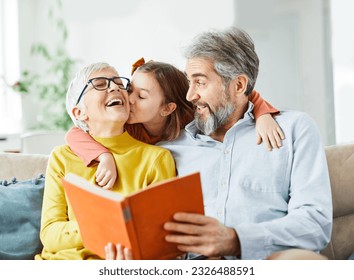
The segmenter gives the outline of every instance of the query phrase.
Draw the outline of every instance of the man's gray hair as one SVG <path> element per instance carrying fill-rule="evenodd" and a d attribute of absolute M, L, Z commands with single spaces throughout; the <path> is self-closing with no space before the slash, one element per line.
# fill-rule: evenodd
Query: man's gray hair
<path fill-rule="evenodd" d="M 97 63 L 94 63 L 85 67 L 78 72 L 69 85 L 68 90 L 66 96 L 66 107 L 67 111 L 75 125 L 85 131 L 88 131 L 89 129 L 87 125 L 84 121 L 78 120 L 75 117 L 72 112 L 72 109 L 76 106 L 80 107 L 83 111 L 85 108 L 83 102 L 83 98 L 81 98 L 80 103 L 76 105 L 78 99 L 83 89 L 87 83 L 91 74 L 95 72 L 99 71 L 103 69 L 110 68 L 114 69 L 116 72 L 115 68 L 107 63 L 101 62 Z"/>
<path fill-rule="evenodd" d="M 249 35 L 244 31 L 235 27 L 231 27 L 224 31 L 211 31 L 202 33 L 194 38 L 191 44 L 187 46 L 184 52 L 184 56 L 188 59 L 197 58 L 201 58 L 210 59 L 214 64 L 214 68 L 217 74 L 223 78 L 226 82 L 232 80 L 238 75 L 243 74 L 248 77 L 248 84 L 245 94 L 248 95 L 252 92 L 257 78 L 259 66 L 259 60 L 255 50 L 253 41 Z"/>

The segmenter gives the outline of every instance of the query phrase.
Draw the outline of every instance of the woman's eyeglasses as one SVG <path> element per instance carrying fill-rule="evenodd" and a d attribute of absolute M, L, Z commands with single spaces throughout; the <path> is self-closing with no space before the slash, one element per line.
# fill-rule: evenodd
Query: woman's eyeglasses
<path fill-rule="evenodd" d="M 110 78 L 102 77 L 97 77 L 91 79 L 87 82 L 78 98 L 76 105 L 79 103 L 85 91 L 90 84 L 94 87 L 93 88 L 99 91 L 103 91 L 108 89 L 110 87 L 110 83 L 112 82 L 117 85 L 120 89 L 129 91 L 130 85 L 130 81 L 128 78 L 122 77 L 114 77 Z"/>

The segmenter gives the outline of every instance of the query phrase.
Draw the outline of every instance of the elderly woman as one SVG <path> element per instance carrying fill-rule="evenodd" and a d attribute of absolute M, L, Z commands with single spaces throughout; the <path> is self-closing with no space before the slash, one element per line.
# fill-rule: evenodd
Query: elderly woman
<path fill-rule="evenodd" d="M 146 144 L 135 139 L 124 130 L 124 126 L 129 116 L 129 105 L 127 91 L 129 84 L 129 79 L 119 76 L 116 70 L 111 66 L 105 63 L 96 63 L 83 68 L 72 81 L 67 92 L 67 110 L 76 125 L 87 132 L 98 142 L 107 148 L 113 156 L 116 164 L 120 171 L 120 175 L 114 184 L 112 190 L 125 195 L 129 194 L 156 182 L 175 176 L 175 167 L 173 158 L 169 152 L 163 148 Z M 62 178 L 69 172 L 74 173 L 94 183 L 96 182 L 96 166 L 87 167 L 70 149 L 67 145 L 57 147 L 53 150 L 48 164 L 46 176 L 46 185 L 44 193 L 40 236 L 44 247 L 41 254 L 36 255 L 35 259 L 99 259 L 99 257 L 84 247 L 80 234 L 79 227 L 65 193 L 62 183 Z"/>

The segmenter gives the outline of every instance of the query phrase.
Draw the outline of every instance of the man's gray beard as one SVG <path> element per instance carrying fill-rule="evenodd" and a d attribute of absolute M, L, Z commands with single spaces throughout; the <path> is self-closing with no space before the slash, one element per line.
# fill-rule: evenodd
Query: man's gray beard
<path fill-rule="evenodd" d="M 196 127 L 205 135 L 209 135 L 216 131 L 216 130 L 222 126 L 228 121 L 230 116 L 234 111 L 235 109 L 234 104 L 230 103 L 231 102 L 226 102 L 226 104 L 219 107 L 216 112 L 212 112 L 210 106 L 209 109 L 210 114 L 205 121 L 204 121 L 196 111 L 195 115 L 195 119 Z"/>

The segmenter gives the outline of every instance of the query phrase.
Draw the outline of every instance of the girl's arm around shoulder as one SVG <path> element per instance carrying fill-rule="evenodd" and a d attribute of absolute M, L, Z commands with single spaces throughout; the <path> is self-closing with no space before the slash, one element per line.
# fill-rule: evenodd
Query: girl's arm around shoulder
<path fill-rule="evenodd" d="M 102 145 L 94 140 L 89 134 L 85 132 L 81 129 L 77 127 L 72 127 L 66 135 L 66 141 L 72 151 L 81 159 L 85 162 L 86 166 L 89 166 L 98 162 L 99 160 L 99 156 L 104 153 L 109 153 L 111 152 Z"/>
<path fill-rule="evenodd" d="M 254 108 L 253 113 L 255 117 L 256 121 L 256 143 L 261 145 L 262 141 L 270 152 L 274 148 L 280 148 L 282 145 L 282 141 L 285 137 L 283 132 L 281 128 L 278 124 L 273 118 L 272 114 L 277 114 L 280 112 L 261 97 L 261 95 L 256 91 L 254 89 L 248 99 L 254 104 Z"/>

